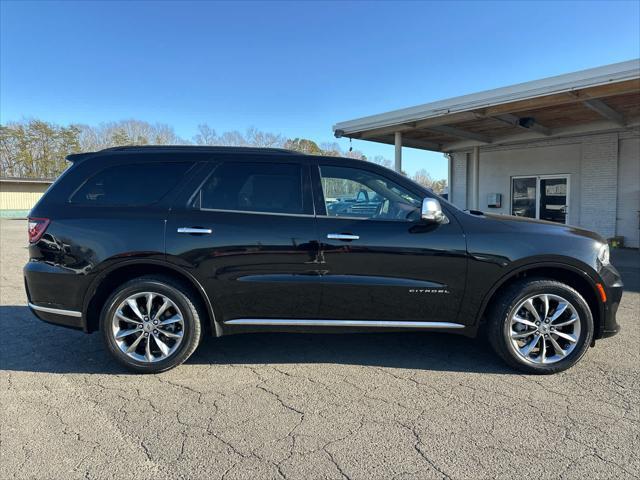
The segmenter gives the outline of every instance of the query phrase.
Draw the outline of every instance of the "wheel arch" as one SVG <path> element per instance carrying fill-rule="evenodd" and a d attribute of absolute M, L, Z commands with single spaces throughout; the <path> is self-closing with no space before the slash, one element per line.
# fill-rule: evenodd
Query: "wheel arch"
<path fill-rule="evenodd" d="M 515 281 L 528 277 L 540 277 L 559 281 L 570 286 L 580 293 L 588 304 L 593 316 L 594 324 L 594 339 L 598 338 L 601 331 L 604 317 L 604 307 L 599 300 L 596 282 L 585 270 L 569 264 L 554 262 L 536 262 L 520 266 L 501 277 L 492 287 L 483 299 L 477 318 L 480 325 L 485 322 L 485 315 L 493 301 L 499 296 L 502 291 Z"/>
<path fill-rule="evenodd" d="M 85 320 L 85 332 L 90 333 L 98 330 L 100 313 L 105 301 L 117 286 L 133 278 L 150 274 L 158 274 L 170 276 L 184 284 L 196 294 L 207 314 L 206 328 L 216 336 L 222 336 L 222 330 L 216 319 L 212 304 L 206 292 L 200 282 L 189 273 L 180 268 L 162 261 L 147 259 L 137 259 L 117 263 L 99 274 L 91 283 L 84 298 L 82 314 Z"/>

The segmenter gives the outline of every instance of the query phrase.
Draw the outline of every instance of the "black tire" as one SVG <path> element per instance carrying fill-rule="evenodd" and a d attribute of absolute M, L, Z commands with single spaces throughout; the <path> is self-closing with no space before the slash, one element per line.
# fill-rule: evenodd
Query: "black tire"
<path fill-rule="evenodd" d="M 128 369 L 138 373 L 157 373 L 165 371 L 180 365 L 188 359 L 199 345 L 202 335 L 201 318 L 205 317 L 199 310 L 199 302 L 188 287 L 180 282 L 168 276 L 156 275 L 148 275 L 135 278 L 128 281 L 116 289 L 106 301 L 100 315 L 100 329 L 106 348 L 117 361 Z M 113 317 L 119 305 L 133 294 L 148 291 L 157 293 L 169 298 L 180 310 L 183 320 L 182 338 L 176 349 L 167 358 L 153 362 L 139 361 L 129 356 L 120 349 L 115 340 L 111 326 Z"/>
<path fill-rule="evenodd" d="M 494 299 L 488 313 L 487 336 L 495 352 L 508 364 L 512 367 L 529 374 L 551 374 L 563 371 L 573 366 L 583 357 L 592 341 L 594 333 L 594 325 L 592 313 L 586 301 L 575 289 L 561 282 L 542 278 L 534 278 L 517 281 L 500 293 L 498 297 Z M 533 295 L 544 294 L 557 295 L 568 301 L 578 314 L 580 325 L 580 334 L 573 350 L 565 357 L 554 363 L 546 364 L 535 363 L 526 360 L 516 353 L 510 338 L 511 323 L 510 319 L 518 305 L 524 300 Z"/>

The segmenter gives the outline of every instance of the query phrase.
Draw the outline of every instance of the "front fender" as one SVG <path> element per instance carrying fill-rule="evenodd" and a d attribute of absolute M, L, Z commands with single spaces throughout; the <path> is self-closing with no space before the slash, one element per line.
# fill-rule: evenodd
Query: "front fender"
<path fill-rule="evenodd" d="M 498 290 L 512 280 L 526 273 L 533 275 L 540 274 L 549 276 L 550 271 L 564 272 L 577 278 L 583 283 L 588 285 L 592 294 L 597 297 L 598 293 L 596 283 L 603 283 L 599 274 L 589 265 L 575 258 L 570 257 L 545 255 L 530 257 L 507 263 L 500 264 L 482 257 L 470 256 L 468 282 L 465 297 L 461 311 L 461 320 L 476 332 L 491 300 Z M 602 318 L 604 306 L 598 301 L 598 311 L 593 313 Z"/>

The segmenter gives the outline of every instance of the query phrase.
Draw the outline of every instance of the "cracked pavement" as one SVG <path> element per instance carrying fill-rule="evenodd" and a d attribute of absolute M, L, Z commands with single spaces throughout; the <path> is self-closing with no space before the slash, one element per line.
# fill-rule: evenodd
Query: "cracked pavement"
<path fill-rule="evenodd" d="M 576 479 L 640 478 L 640 264 L 638 251 L 614 255 L 627 287 L 618 316 L 624 332 L 597 344 L 576 367 L 556 376 L 524 376 L 505 367 L 484 341 L 432 333 L 406 333 L 323 335 L 284 334 L 240 335 L 206 340 L 187 364 L 160 375 L 133 376 L 115 365 L 103 348 L 100 337 L 45 324 L 33 317 L 25 306 L 21 269 L 27 258 L 25 221 L 0 220 L 0 324 L 3 334 L 0 340 L 0 478 L 30 479 L 174 478 L 179 479 L 477 479 L 481 478 Z"/>

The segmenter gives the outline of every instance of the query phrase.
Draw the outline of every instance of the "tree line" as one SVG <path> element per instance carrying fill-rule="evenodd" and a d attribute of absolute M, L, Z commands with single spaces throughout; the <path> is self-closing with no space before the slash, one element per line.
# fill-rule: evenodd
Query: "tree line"
<path fill-rule="evenodd" d="M 65 158 L 68 154 L 99 150 L 110 147 L 132 145 L 176 145 L 181 144 L 283 148 L 316 155 L 337 156 L 367 160 L 391 168 L 393 162 L 382 156 L 367 158 L 360 150 L 344 151 L 337 142 L 317 143 L 310 139 L 298 138 L 290 139 L 278 134 L 249 128 L 243 133 L 235 130 L 219 133 L 207 124 L 199 124 L 196 135 L 189 139 L 180 137 L 170 125 L 136 120 L 127 120 L 105 123 L 95 126 L 76 124 L 64 126 L 36 119 L 0 124 L 0 177 L 56 178 L 67 166 Z M 446 179 L 434 180 L 424 168 L 412 175 L 412 179 L 440 194 L 446 187 Z"/>

